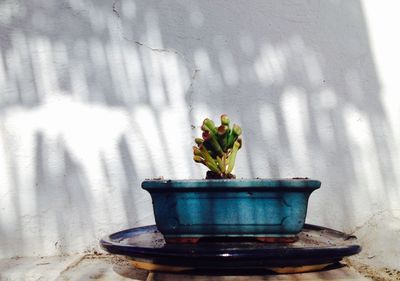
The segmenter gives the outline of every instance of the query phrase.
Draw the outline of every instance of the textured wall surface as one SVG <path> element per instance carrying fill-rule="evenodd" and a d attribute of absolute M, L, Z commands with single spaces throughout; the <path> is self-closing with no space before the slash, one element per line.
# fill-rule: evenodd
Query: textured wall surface
<path fill-rule="evenodd" d="M 226 113 L 244 129 L 244 146 L 238 156 L 236 174 L 240 177 L 282 177 L 305 176 L 322 180 L 322 188 L 311 196 L 307 221 L 355 233 L 373 233 L 382 244 L 379 249 L 400 258 L 391 245 L 400 230 L 400 194 L 400 106 L 398 74 L 400 41 L 397 35 L 400 20 L 395 12 L 400 6 L 390 1 L 265 1 L 207 1 L 61 0 L 38 0 L 26 1 L 4 0 L 0 5 L 0 256 L 73 254 L 97 248 L 98 240 L 103 235 L 126 228 L 153 223 L 151 199 L 140 187 L 141 180 L 152 177 L 177 178 L 202 178 L 206 169 L 192 163 L 191 148 L 194 136 L 199 135 L 199 125 L 204 117 L 218 118 L 221 113 Z M 365 246 L 375 242 L 362 235 Z M 393 266 L 400 266 L 393 258 Z"/>

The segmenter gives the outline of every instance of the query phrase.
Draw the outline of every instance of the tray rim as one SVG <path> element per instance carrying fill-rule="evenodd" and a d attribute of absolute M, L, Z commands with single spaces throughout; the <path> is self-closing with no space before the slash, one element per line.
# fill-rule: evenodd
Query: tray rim
<path fill-rule="evenodd" d="M 105 236 L 100 240 L 100 244 L 103 249 L 109 253 L 134 257 L 148 258 L 163 257 L 193 259 L 214 259 L 221 260 L 244 259 L 290 259 L 295 259 L 304 258 L 305 255 L 311 255 L 315 258 L 335 258 L 339 259 L 359 253 L 363 248 L 357 244 L 353 244 L 342 246 L 309 247 L 297 247 L 262 249 L 239 249 L 235 248 L 213 249 L 215 250 L 197 248 L 195 253 L 190 250 L 190 247 L 183 247 L 180 249 L 157 248 L 134 246 L 127 244 L 120 244 L 114 240 L 124 237 L 128 233 L 134 232 L 134 236 L 153 231 L 159 232 L 156 225 L 148 225 L 127 229 Z M 340 237 L 344 240 L 350 240 L 357 239 L 356 237 L 334 229 L 311 224 L 305 224 L 302 231 L 306 230 L 327 231 L 332 235 Z"/>

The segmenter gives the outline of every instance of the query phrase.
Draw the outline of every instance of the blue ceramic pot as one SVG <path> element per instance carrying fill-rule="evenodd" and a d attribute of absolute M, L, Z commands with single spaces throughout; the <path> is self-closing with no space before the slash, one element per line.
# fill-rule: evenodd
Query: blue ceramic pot
<path fill-rule="evenodd" d="M 147 180 L 142 183 L 142 188 L 148 191 L 152 198 L 156 223 L 159 230 L 167 239 L 171 238 L 228 236 L 251 237 L 292 237 L 300 232 L 305 222 L 308 200 L 311 192 L 320 187 L 321 182 L 316 180 L 302 179 L 255 179 L 249 180 L 241 179 L 229 180 Z"/>

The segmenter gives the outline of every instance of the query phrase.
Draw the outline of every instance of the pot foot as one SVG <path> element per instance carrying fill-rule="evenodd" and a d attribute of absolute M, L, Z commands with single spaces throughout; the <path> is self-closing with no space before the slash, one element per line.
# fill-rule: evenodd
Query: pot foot
<path fill-rule="evenodd" d="M 165 240 L 167 244 L 195 244 L 199 242 L 200 238 L 201 237 L 181 237 L 167 238 L 166 236 Z"/>
<path fill-rule="evenodd" d="M 259 242 L 266 243 L 292 243 L 296 242 L 299 238 L 296 236 L 292 236 L 294 237 L 256 237 L 256 238 Z"/>

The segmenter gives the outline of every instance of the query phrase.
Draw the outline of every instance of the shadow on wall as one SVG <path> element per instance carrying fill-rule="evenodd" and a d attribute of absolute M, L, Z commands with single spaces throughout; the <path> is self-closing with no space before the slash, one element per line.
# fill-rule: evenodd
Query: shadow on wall
<path fill-rule="evenodd" d="M 238 159 L 237 175 L 245 177 L 279 177 L 308 176 L 323 180 L 323 189 L 311 199 L 315 221 L 330 226 L 350 229 L 372 211 L 380 208 L 380 197 L 376 195 L 376 186 L 384 188 L 388 197 L 397 198 L 395 187 L 398 180 L 394 171 L 392 132 L 385 115 L 362 7 L 359 1 L 139 1 L 45 1 L 36 0 L 21 2 L 7 1 L 0 4 L 0 134 L 4 158 L 0 160 L 1 191 L 5 208 L 0 210 L 0 231 L 3 255 L 71 253 L 96 246 L 98 236 L 130 226 L 152 222 L 151 198 L 140 189 L 140 182 L 146 177 L 163 176 L 177 178 L 201 177 L 203 173 L 191 161 L 191 143 L 201 121 L 206 116 L 218 119 L 219 113 L 227 113 L 244 128 L 245 147 Z M 36 246 L 31 244 L 32 239 L 42 239 Z M 326 207 L 327 200 L 338 203 Z"/>

